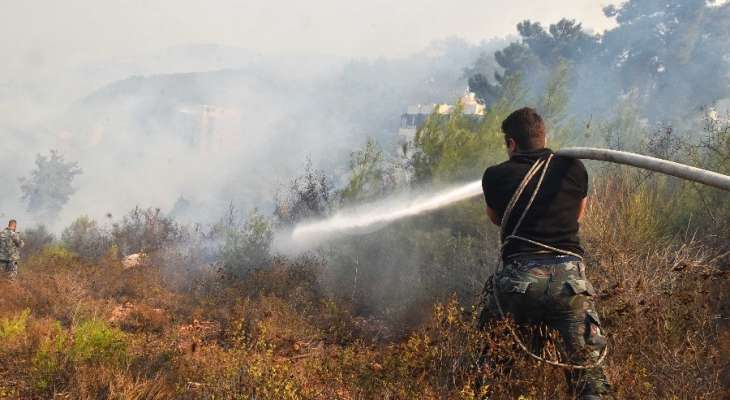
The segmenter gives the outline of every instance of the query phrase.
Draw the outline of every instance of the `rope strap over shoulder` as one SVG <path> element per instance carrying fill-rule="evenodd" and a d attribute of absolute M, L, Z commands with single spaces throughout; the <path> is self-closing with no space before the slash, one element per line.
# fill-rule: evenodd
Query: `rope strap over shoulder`
<path fill-rule="evenodd" d="M 500 247 L 497 273 L 503 268 L 503 254 L 507 243 L 511 240 L 520 240 L 557 253 L 576 257 L 582 260 L 582 256 L 578 254 L 551 246 L 517 235 L 518 230 L 523 222 L 540 190 L 549 166 L 555 154 L 551 154 L 545 158 L 537 160 L 528 171 L 510 200 L 501 219 L 501 233 L 500 237 L 504 237 L 503 242 Z M 601 365 L 607 356 L 608 350 L 607 344 L 596 362 L 585 365 L 578 365 L 548 360 L 530 351 L 510 324 L 508 326 L 510 333 L 520 348 L 532 358 L 544 363 L 562 368 L 579 370 L 592 369 Z M 528 185 L 539 172 L 540 175 L 535 188 L 520 217 L 509 235 L 506 234 L 507 224 L 511 216 L 512 211 Z M 504 320 L 505 316 L 499 300 L 499 295 L 495 279 L 490 279 L 496 307 L 500 317 Z"/>

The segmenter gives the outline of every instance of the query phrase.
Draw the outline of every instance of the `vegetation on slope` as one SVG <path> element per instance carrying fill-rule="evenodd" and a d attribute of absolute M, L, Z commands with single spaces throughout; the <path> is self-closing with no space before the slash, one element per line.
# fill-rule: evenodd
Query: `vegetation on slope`
<path fill-rule="evenodd" d="M 540 98 L 527 99 L 515 81 L 513 94 L 503 97 L 484 120 L 474 121 L 458 114 L 432 118 L 419 133 L 414 147 L 407 157 L 389 155 L 372 142 L 353 155 L 351 182 L 338 192 L 327 177 L 310 167 L 277 197 L 278 206 L 270 217 L 255 211 L 243 217 L 235 208 L 213 227 L 184 226 L 154 210 L 136 208 L 120 221 L 101 223 L 83 217 L 67 228 L 57 242 L 41 227 L 27 231 L 28 244 L 17 283 L 0 281 L 0 398 L 163 399 L 255 398 L 260 399 L 475 398 L 486 393 L 496 398 L 552 399 L 565 397 L 562 370 L 536 364 L 519 351 L 501 324 L 480 333 L 474 326 L 482 284 L 494 267 L 496 231 L 487 224 L 480 198 L 429 214 L 399 222 L 369 234 L 339 239 L 301 256 L 284 256 L 271 249 L 275 231 L 305 219 L 324 216 L 344 206 L 413 187 L 471 179 L 489 164 L 503 158 L 499 122 L 517 103 L 532 102 L 557 111 L 546 113 L 552 129 L 561 133 L 563 143 L 576 136 L 558 105 L 545 99 L 561 99 L 562 75 L 557 72 L 550 90 Z M 621 167 L 592 165 L 591 207 L 581 232 L 589 254 L 588 273 L 598 289 L 600 310 L 611 346 L 606 368 L 620 398 L 725 398 L 730 392 L 728 309 L 728 205 L 721 192 Z M 723 122 L 707 121 L 701 140 L 693 142 L 665 127 L 651 131 L 619 108 L 615 118 L 597 122 L 600 140 L 626 148 L 728 172 L 730 130 Z M 491 347 L 494 360 L 485 371 L 477 371 L 476 359 L 483 346 Z M 125 269 L 119 261 L 123 255 L 146 252 L 141 266 Z M 486 383 L 477 394 L 476 379 Z"/>

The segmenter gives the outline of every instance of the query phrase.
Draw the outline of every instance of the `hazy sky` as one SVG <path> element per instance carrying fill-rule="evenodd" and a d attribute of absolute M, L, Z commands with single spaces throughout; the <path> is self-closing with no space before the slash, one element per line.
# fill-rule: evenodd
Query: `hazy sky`
<path fill-rule="evenodd" d="M 252 49 L 264 53 L 280 53 L 294 50 L 346 56 L 398 56 L 418 51 L 435 39 L 457 36 L 476 42 L 484 39 L 515 33 L 515 23 L 527 18 L 550 23 L 562 17 L 577 18 L 586 26 L 602 32 L 611 22 L 602 15 L 601 8 L 615 0 L 513 0 L 509 2 L 493 0 L 361 0 L 357 1 L 335 0 L 266 0 L 0 0 L 0 50 L 6 59 L 17 65 L 41 64 L 72 60 L 77 62 L 107 60 L 140 52 L 145 53 L 159 48 L 192 43 L 215 43 Z"/>

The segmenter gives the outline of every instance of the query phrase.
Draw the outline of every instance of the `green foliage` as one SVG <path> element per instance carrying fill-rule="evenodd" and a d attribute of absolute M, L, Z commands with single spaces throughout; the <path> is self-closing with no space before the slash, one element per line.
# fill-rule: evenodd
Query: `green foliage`
<path fill-rule="evenodd" d="M 78 325 L 73 332 L 73 343 L 70 349 L 70 354 L 73 361 L 77 363 L 89 362 L 92 363 L 106 363 L 117 364 L 125 360 L 127 353 L 127 346 L 124 333 L 117 329 L 112 327 L 101 321 L 95 320 L 87 320 Z"/>
<path fill-rule="evenodd" d="M 331 210 L 333 189 L 327 175 L 321 171 L 314 168 L 308 159 L 303 174 L 294 178 L 283 193 L 277 193 L 276 198 L 276 207 L 274 211 L 274 216 L 279 224 L 288 226 L 293 225 L 300 221 L 324 216 Z"/>
<path fill-rule="evenodd" d="M 639 99 L 637 99 L 637 92 L 633 92 L 621 101 L 617 103 L 611 113 L 596 123 L 598 131 L 598 136 L 595 140 L 599 146 L 605 146 L 611 149 L 631 151 L 639 149 L 642 143 L 649 135 L 649 131 L 646 125 L 646 121 L 639 109 Z"/>
<path fill-rule="evenodd" d="M 504 149 L 501 128 L 501 118 L 495 114 L 499 113 L 497 106 L 486 118 L 476 119 L 461 113 L 461 106 L 457 106 L 452 113 L 446 116 L 434 112 L 416 135 L 415 140 L 416 151 L 413 157 L 414 175 L 417 182 L 446 182 L 450 183 L 475 179 L 483 172 L 483 168 L 492 161 L 496 160 L 500 151 Z"/>
<path fill-rule="evenodd" d="M 488 110 L 484 117 L 477 119 L 461 114 L 461 108 L 457 106 L 453 112 L 447 116 L 433 113 L 421 129 L 417 132 L 415 140 L 416 151 L 413 157 L 414 173 L 416 181 L 455 182 L 478 178 L 486 167 L 504 159 L 504 136 L 501 130 L 501 122 L 516 108 L 523 105 L 529 95 L 523 85 L 521 74 L 516 74 L 503 81 L 501 95 Z M 537 108 L 547 123 L 550 137 L 558 146 L 571 136 L 574 123 L 568 118 L 569 84 L 572 72 L 570 64 L 563 61 L 555 64 L 543 93 L 536 97 Z"/>
<path fill-rule="evenodd" d="M 730 94 L 729 86 L 721 83 L 727 81 L 728 67 L 726 58 L 730 50 L 730 4 L 714 5 L 712 1 L 696 0 L 673 0 L 651 1 L 629 0 L 617 6 L 608 6 L 604 14 L 615 19 L 619 25 L 605 34 L 602 44 L 603 50 L 614 56 L 624 54 L 618 73 L 625 89 L 636 87 L 644 90 L 643 96 L 647 96 L 646 108 L 647 116 L 678 114 L 683 117 L 688 111 L 726 97 Z"/>
<path fill-rule="evenodd" d="M 50 245 L 45 247 L 35 256 L 37 260 L 44 264 L 58 266 L 70 266 L 76 264 L 78 260 L 78 255 L 72 251 L 61 245 Z"/>
<path fill-rule="evenodd" d="M 676 224 L 679 229 L 691 223 L 705 233 L 718 235 L 719 240 L 730 235 L 730 204 L 727 200 L 727 193 L 711 187 L 687 182 L 683 182 L 679 187 L 670 188 L 664 195 L 672 197 L 684 211 L 681 218 L 677 219 Z M 694 135 L 697 139 L 688 143 L 679 143 L 682 161 L 703 168 L 723 174 L 730 175 L 730 119 L 727 115 L 719 117 L 715 115 L 705 119 L 702 132 Z M 677 136 L 670 128 L 666 134 Z M 668 140 L 676 142 L 677 138 L 673 137 Z"/>
<path fill-rule="evenodd" d="M 478 59 L 474 67 L 468 69 L 470 89 L 481 99 L 489 104 L 502 95 L 506 81 L 515 76 L 522 75 L 526 89 L 534 96 L 545 91 L 557 66 L 566 61 L 573 65 L 575 78 L 568 83 L 571 96 L 570 106 L 576 117 L 588 119 L 590 115 L 602 113 L 633 90 L 639 91 L 641 102 L 637 105 L 652 122 L 685 117 L 692 114 L 697 107 L 711 104 L 730 95 L 730 88 L 726 83 L 730 66 L 727 62 L 727 56 L 730 52 L 730 4 L 711 4 L 718 2 L 699 0 L 669 0 L 653 1 L 632 0 L 605 7 L 605 15 L 617 22 L 614 27 L 600 34 L 593 34 L 583 29 L 581 23 L 564 18 L 546 28 L 537 22 L 525 21 L 516 25 L 520 38 L 493 55 L 502 71 L 490 78 L 478 68 L 483 61 Z"/>
<path fill-rule="evenodd" d="M 388 174 L 386 162 L 384 158 L 383 152 L 378 146 L 374 139 L 369 138 L 364 148 L 351 154 L 350 166 L 349 170 L 350 174 L 349 184 L 340 192 L 341 199 L 346 202 L 356 201 L 360 201 L 381 196 L 387 192 L 389 186 L 393 181 L 392 177 Z"/>
<path fill-rule="evenodd" d="M 541 24 L 527 20 L 518 24 L 517 28 L 522 40 L 512 43 L 503 49 L 495 53 L 495 59 L 504 72 L 494 74 L 494 84 L 490 83 L 487 77 L 480 74 L 472 75 L 469 81 L 470 88 L 476 93 L 478 97 L 486 101 L 503 97 L 505 93 L 506 83 L 518 76 L 522 77 L 524 85 L 533 94 L 545 91 L 545 86 L 556 67 L 565 61 L 579 61 L 588 56 L 598 49 L 599 39 L 583 31 L 582 25 L 574 20 L 562 19 L 546 30 Z"/>
<path fill-rule="evenodd" d="M 233 276 L 242 277 L 254 270 L 268 264 L 271 259 L 271 247 L 273 239 L 272 223 L 268 218 L 254 211 L 241 227 L 234 225 L 227 227 L 224 233 L 224 242 L 220 250 L 221 260 L 226 273 Z"/>
<path fill-rule="evenodd" d="M 86 216 L 81 216 L 63 231 L 61 237 L 61 242 L 64 246 L 73 251 L 82 257 L 92 260 L 97 260 L 109 251 L 111 244 L 111 238 L 98 225 L 96 221 Z"/>
<path fill-rule="evenodd" d="M 31 313 L 30 309 L 25 308 L 20 314 L 13 318 L 6 318 L 0 319 L 0 346 L 9 341 L 25 333 L 27 325 L 28 319 Z"/>
<path fill-rule="evenodd" d="M 612 165 L 603 165 L 597 170 L 598 180 L 612 180 L 616 186 L 604 195 L 611 199 L 616 191 L 627 193 L 622 200 L 634 202 L 633 205 L 623 204 L 618 207 L 637 212 L 630 216 L 625 215 L 616 218 L 627 218 L 635 225 L 631 231 L 643 232 L 643 240 L 690 231 L 720 237 L 728 233 L 727 222 L 730 217 L 730 208 L 723 192 L 717 189 L 658 174 Z M 678 162 L 726 174 L 730 173 L 730 122 L 716 115 L 706 117 L 700 133 L 695 127 L 690 127 L 686 132 L 668 125 L 660 126 L 651 131 L 637 107 L 634 96 L 628 96 L 615 109 L 610 117 L 596 123 L 598 135 L 594 138 L 598 145 L 620 150 L 631 151 Z"/>
<path fill-rule="evenodd" d="M 292 369 L 292 365 L 288 363 L 279 363 L 273 362 L 274 355 L 272 351 L 268 350 L 257 354 L 249 359 L 249 363 L 244 370 L 246 375 L 244 380 L 245 386 L 244 392 L 250 393 L 252 398 L 294 400 L 303 399 L 301 385 L 293 378 Z"/>
<path fill-rule="evenodd" d="M 60 376 L 64 373 L 67 366 L 68 358 L 67 352 L 69 344 L 69 336 L 63 329 L 58 322 L 55 322 L 51 334 L 43 338 L 31 360 L 33 381 L 33 385 L 35 389 L 43 392 L 48 390 L 58 381 Z"/>
<path fill-rule="evenodd" d="M 549 133 L 548 144 L 553 147 L 558 148 L 564 143 L 569 141 L 573 135 L 571 130 L 572 124 L 568 116 L 569 111 L 568 107 L 570 99 L 570 94 L 569 90 L 572 70 L 568 61 L 561 61 L 555 67 L 549 77 L 543 94 L 539 98 L 537 102 L 537 110 L 544 120 Z"/>

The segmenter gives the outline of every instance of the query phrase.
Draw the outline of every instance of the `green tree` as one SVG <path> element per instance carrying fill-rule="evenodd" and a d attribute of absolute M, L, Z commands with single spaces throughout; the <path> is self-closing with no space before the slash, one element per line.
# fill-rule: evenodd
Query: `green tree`
<path fill-rule="evenodd" d="M 569 85 L 572 111 L 583 117 L 602 112 L 633 91 L 638 91 L 641 99 L 640 108 L 652 121 L 679 120 L 701 107 L 730 96 L 730 86 L 726 83 L 730 68 L 730 3 L 701 0 L 630 0 L 604 9 L 605 17 L 615 19 L 616 26 L 598 36 L 585 32 L 579 22 L 563 19 L 545 29 L 539 22 L 523 21 L 516 26 L 521 38 L 493 55 L 501 70 L 490 79 L 475 66 L 466 70 L 472 72 L 469 81 L 470 88 L 485 102 L 501 96 L 506 81 L 515 76 L 522 75 L 523 83 L 532 96 L 545 90 L 557 66 L 567 61 L 573 70 Z"/>
<path fill-rule="evenodd" d="M 221 247 L 220 252 L 224 270 L 229 276 L 243 277 L 252 271 L 269 263 L 271 259 L 271 247 L 273 239 L 273 233 L 271 221 L 257 212 L 255 210 L 240 228 L 230 224 L 224 234 L 224 241 Z"/>
<path fill-rule="evenodd" d="M 359 201 L 375 198 L 383 195 L 395 184 L 393 174 L 389 173 L 387 164 L 382 151 L 378 146 L 374 139 L 370 138 L 366 143 L 363 149 L 351 153 L 350 166 L 350 176 L 348 184 L 340 193 L 341 199 L 346 202 Z"/>
<path fill-rule="evenodd" d="M 646 106 L 648 115 L 684 115 L 688 112 L 730 95 L 730 86 L 726 85 L 730 65 L 726 59 L 730 51 L 730 4 L 713 5 L 714 1 L 696 0 L 673 0 L 649 1 L 629 0 L 618 6 L 607 6 L 604 11 L 607 16 L 615 19 L 618 25 L 603 36 L 602 44 L 603 52 L 598 59 L 605 65 L 617 65 L 618 79 L 623 89 L 640 88 L 647 99 Z"/>
<path fill-rule="evenodd" d="M 472 76 L 469 81 L 470 90 L 474 91 L 478 97 L 484 101 L 493 100 L 502 97 L 505 86 L 508 82 L 518 76 L 523 80 L 523 84 L 533 93 L 543 91 L 554 70 L 563 62 L 581 60 L 593 54 L 598 50 L 599 38 L 582 31 L 582 25 L 574 20 L 562 19 L 558 23 L 550 25 L 547 30 L 539 23 L 527 20 L 517 24 L 517 29 L 520 35 L 520 41 L 514 42 L 503 49 L 496 52 L 494 56 L 502 71 L 494 74 L 494 83 L 489 82 L 488 77 L 478 73 Z"/>
<path fill-rule="evenodd" d="M 52 149 L 49 156 L 37 155 L 35 162 L 36 166 L 29 178 L 21 178 L 22 199 L 27 203 L 27 210 L 39 216 L 44 220 L 54 221 L 62 209 L 76 190 L 72 184 L 74 177 L 82 173 L 76 162 L 66 162 L 63 156 Z"/>
<path fill-rule="evenodd" d="M 330 182 L 325 174 L 321 171 L 313 168 L 310 160 L 305 164 L 304 174 L 293 179 L 286 190 L 276 195 L 276 206 L 274 211 L 274 215 L 278 223 L 284 225 L 293 225 L 300 221 L 324 216 L 329 212 L 332 206 L 333 189 Z"/>
<path fill-rule="evenodd" d="M 570 99 L 569 89 L 571 74 L 571 69 L 570 65 L 567 61 L 563 60 L 555 66 L 546 84 L 543 95 L 538 98 L 536 108 L 545 121 L 548 130 L 549 140 L 549 146 L 558 147 L 569 141 L 572 136 L 574 124 L 573 120 L 568 116 L 569 112 L 568 106 Z"/>

